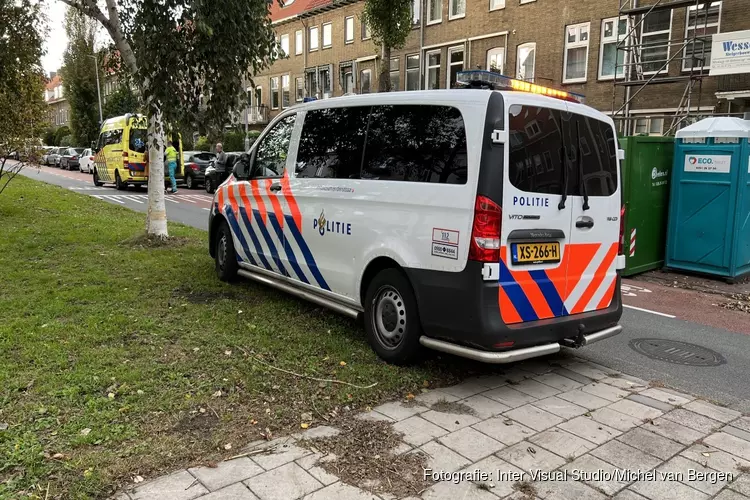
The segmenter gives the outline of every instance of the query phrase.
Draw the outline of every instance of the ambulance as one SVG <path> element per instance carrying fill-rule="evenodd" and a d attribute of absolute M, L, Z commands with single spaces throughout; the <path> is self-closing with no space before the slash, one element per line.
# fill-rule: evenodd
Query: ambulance
<path fill-rule="evenodd" d="M 581 347 L 619 334 L 622 310 L 619 269 L 624 268 L 620 161 L 623 157 L 612 120 L 569 93 L 495 75 L 469 74 L 469 88 L 354 95 L 305 103 L 280 113 L 236 165 L 232 174 L 216 191 L 209 217 L 209 248 L 219 279 L 230 282 L 238 277 L 251 279 L 361 321 L 373 350 L 388 363 L 403 364 L 415 361 L 425 347 L 487 363 L 506 363 L 558 352 L 563 347 Z"/>

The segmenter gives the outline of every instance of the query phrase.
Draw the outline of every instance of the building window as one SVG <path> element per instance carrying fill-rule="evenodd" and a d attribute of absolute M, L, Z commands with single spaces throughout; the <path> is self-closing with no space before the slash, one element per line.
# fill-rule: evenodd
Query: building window
<path fill-rule="evenodd" d="M 280 38 L 280 44 L 282 56 L 285 57 L 289 55 L 290 54 L 289 47 L 289 34 L 283 34 Z"/>
<path fill-rule="evenodd" d="M 405 90 L 419 90 L 420 88 L 419 80 L 420 76 L 419 72 L 420 70 L 420 58 L 419 54 L 415 54 L 406 56 L 406 85 Z"/>
<path fill-rule="evenodd" d="M 425 85 L 426 89 L 440 89 L 440 76 L 441 56 L 441 52 L 439 51 L 430 52 L 426 54 L 426 72 L 425 76 L 426 80 Z"/>
<path fill-rule="evenodd" d="M 315 27 L 309 27 L 309 40 L 308 44 L 309 48 L 309 51 L 314 51 L 318 49 L 319 45 L 319 29 L 316 25 Z"/>
<path fill-rule="evenodd" d="M 298 29 L 295 33 L 295 54 L 298 55 L 302 54 L 304 49 L 303 46 L 303 31 Z"/>
<path fill-rule="evenodd" d="M 354 40 L 354 17 L 346 17 L 345 20 L 345 43 L 352 43 Z"/>
<path fill-rule="evenodd" d="M 366 94 L 371 92 L 371 69 L 360 70 L 360 94 Z"/>
<path fill-rule="evenodd" d="M 667 72 L 670 49 L 670 36 L 671 32 L 672 10 L 668 10 L 654 11 L 644 17 L 642 22 L 641 45 L 641 58 L 643 73 L 652 74 L 659 72 Z"/>
<path fill-rule="evenodd" d="M 602 20 L 602 27 L 599 70 L 599 79 L 613 79 L 617 70 L 617 78 L 623 77 L 625 70 L 624 64 L 625 50 L 617 50 L 617 45 L 624 40 L 628 29 L 627 17 L 620 18 L 611 18 Z"/>
<path fill-rule="evenodd" d="M 326 23 L 322 25 L 323 37 L 323 48 L 332 47 L 332 23 Z"/>
<path fill-rule="evenodd" d="M 304 79 L 303 77 L 295 77 L 295 81 L 296 101 L 299 102 L 303 101 L 305 92 Z"/>
<path fill-rule="evenodd" d="M 563 83 L 581 82 L 586 81 L 587 75 L 587 68 L 589 41 L 590 23 L 584 23 L 580 24 L 572 25 L 566 27 Z"/>
<path fill-rule="evenodd" d="M 420 17 L 421 4 L 421 0 L 412 0 L 411 6 L 412 22 L 415 25 L 419 23 Z"/>
<path fill-rule="evenodd" d="M 490 11 L 495 10 L 497 10 L 505 8 L 505 0 L 490 0 L 489 3 L 489 7 Z"/>
<path fill-rule="evenodd" d="M 352 62 L 340 63 L 340 74 L 342 90 L 346 94 L 354 93 L 354 83 Z"/>
<path fill-rule="evenodd" d="M 371 32 L 369 27 L 365 21 L 364 18 L 361 22 L 361 36 L 362 40 L 367 40 L 371 38 Z"/>
<path fill-rule="evenodd" d="M 285 108 L 290 106 L 290 75 L 283 75 L 281 79 L 282 85 L 282 106 Z"/>
<path fill-rule="evenodd" d="M 399 91 L 400 75 L 399 73 L 400 69 L 400 58 L 391 58 L 390 63 L 390 73 L 391 91 Z"/>
<path fill-rule="evenodd" d="M 442 0 L 427 0 L 428 4 L 428 13 L 427 24 L 429 24 L 441 22 L 442 16 Z"/>
<path fill-rule="evenodd" d="M 651 118 L 649 125 L 649 135 L 659 135 L 659 136 L 663 134 L 663 130 L 664 120 L 663 118 Z"/>
<path fill-rule="evenodd" d="M 517 63 L 517 79 L 533 82 L 535 74 L 535 59 L 536 43 L 526 43 L 518 46 L 516 59 Z"/>
<path fill-rule="evenodd" d="M 464 59 L 464 49 L 462 45 L 458 47 L 453 47 L 448 49 L 448 61 L 449 65 L 448 72 L 447 88 L 452 88 L 456 82 L 458 72 L 463 71 Z"/>
<path fill-rule="evenodd" d="M 332 91 L 330 66 L 326 66 L 318 68 L 318 82 L 321 88 L 322 98 L 325 99 L 332 97 Z"/>
<path fill-rule="evenodd" d="M 466 9 L 466 0 L 449 0 L 449 20 L 452 19 L 462 18 L 465 17 Z"/>
<path fill-rule="evenodd" d="M 497 48 L 493 48 L 487 51 L 487 70 L 493 72 L 503 74 L 505 49 L 501 47 Z"/>
<path fill-rule="evenodd" d="M 279 108 L 279 77 L 273 77 L 270 79 L 271 99 L 271 109 L 275 110 Z"/>
<path fill-rule="evenodd" d="M 318 84 L 317 71 L 313 68 L 306 71 L 306 81 L 307 95 L 311 97 L 318 97 Z"/>
<path fill-rule="evenodd" d="M 689 6 L 687 13 L 687 20 L 685 36 L 685 40 L 692 40 L 693 36 L 697 36 L 694 45 L 691 41 L 685 46 L 682 67 L 683 71 L 689 71 L 691 68 L 700 70 L 706 68 L 710 68 L 711 58 L 711 48 L 712 40 L 711 35 L 716 34 L 720 32 L 720 22 L 722 2 L 711 2 L 706 10 L 706 4 L 699 4 L 697 11 L 695 6 Z"/>

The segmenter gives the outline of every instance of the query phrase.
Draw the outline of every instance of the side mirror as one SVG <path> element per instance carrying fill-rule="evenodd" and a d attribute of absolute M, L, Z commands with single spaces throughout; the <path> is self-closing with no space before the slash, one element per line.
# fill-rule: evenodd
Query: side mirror
<path fill-rule="evenodd" d="M 249 170 L 250 158 L 248 154 L 242 154 L 235 162 L 233 169 L 233 174 L 235 178 L 240 179 L 248 179 Z"/>

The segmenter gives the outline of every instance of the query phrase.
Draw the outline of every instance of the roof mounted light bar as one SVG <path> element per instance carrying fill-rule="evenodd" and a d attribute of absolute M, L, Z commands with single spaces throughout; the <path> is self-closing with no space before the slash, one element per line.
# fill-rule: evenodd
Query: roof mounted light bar
<path fill-rule="evenodd" d="M 501 90 L 509 90 L 533 93 L 547 96 L 572 102 L 584 103 L 585 98 L 583 95 L 543 86 L 524 81 L 511 78 L 501 74 L 489 71 L 479 70 L 458 71 L 457 75 L 456 88 Z"/>

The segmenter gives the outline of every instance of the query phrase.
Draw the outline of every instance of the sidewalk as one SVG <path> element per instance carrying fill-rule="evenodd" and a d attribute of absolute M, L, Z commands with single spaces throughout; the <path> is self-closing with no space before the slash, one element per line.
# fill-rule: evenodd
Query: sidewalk
<path fill-rule="evenodd" d="M 579 359 L 558 366 L 538 360 L 515 365 L 504 374 L 471 379 L 452 387 L 428 391 L 410 401 L 386 403 L 356 417 L 374 426 L 383 425 L 402 435 L 400 444 L 384 456 L 358 457 L 365 463 L 413 463 L 398 459 L 419 457 L 431 473 L 410 499 L 541 499 L 592 500 L 610 498 L 621 500 L 698 500 L 712 498 L 720 500 L 750 499 L 750 417 L 668 389 L 649 387 L 646 382 Z M 253 444 L 242 452 L 248 454 L 212 468 L 192 468 L 137 485 L 116 497 L 120 499 L 283 500 L 389 500 L 398 498 L 389 493 L 405 471 L 393 471 L 394 475 L 352 486 L 341 481 L 335 471 L 357 483 L 356 464 L 337 462 L 338 457 L 321 451 L 346 434 L 331 426 L 314 427 L 294 436 Z M 420 465 L 409 472 L 421 482 L 425 477 Z M 552 477 L 532 477 L 528 471 L 538 469 Z"/>

